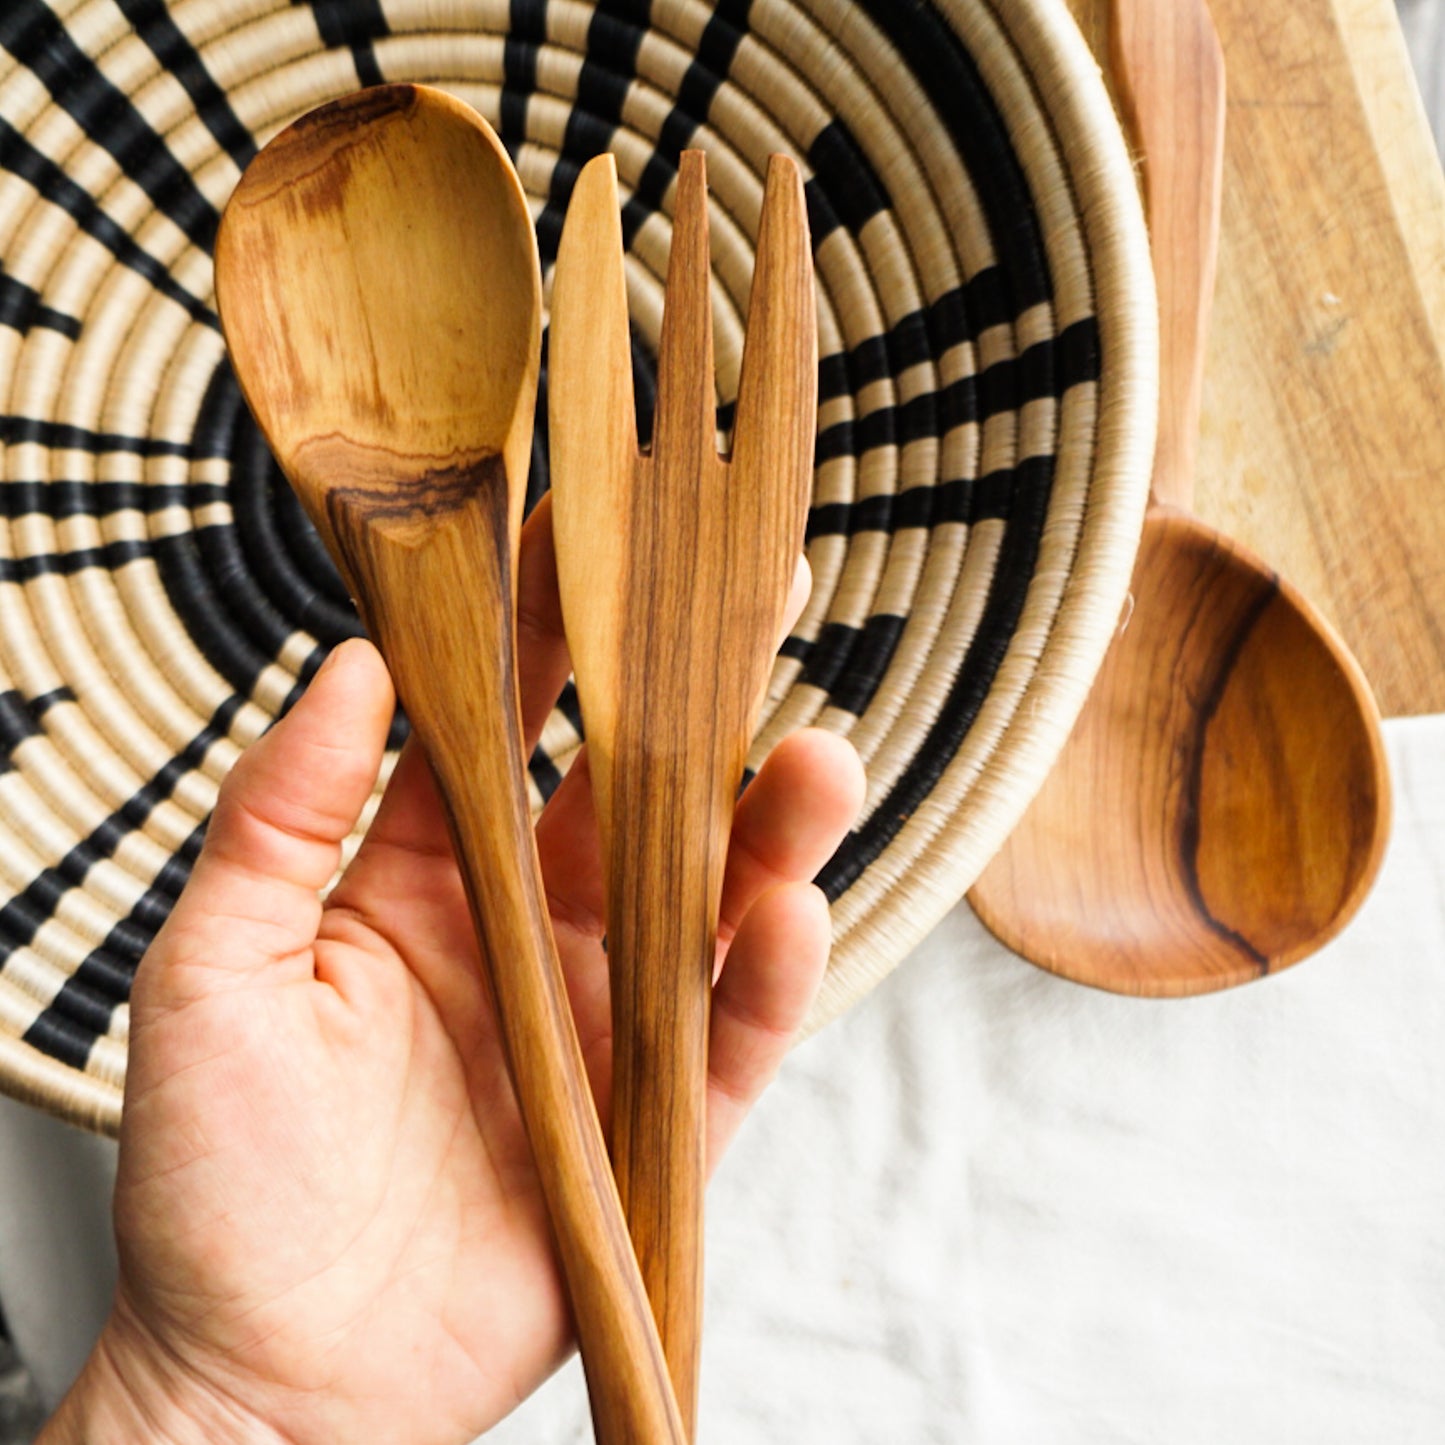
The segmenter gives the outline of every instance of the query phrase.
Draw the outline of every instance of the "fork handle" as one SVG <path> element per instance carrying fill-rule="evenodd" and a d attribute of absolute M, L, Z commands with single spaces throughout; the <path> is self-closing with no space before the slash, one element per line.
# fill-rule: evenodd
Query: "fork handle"
<path fill-rule="evenodd" d="M 669 763 L 637 747 L 627 747 L 611 769 L 613 837 L 608 895 L 608 945 L 612 968 L 614 1048 L 611 1147 L 619 1194 L 660 1333 L 683 1420 L 695 1430 L 703 1312 L 703 1212 L 710 1001 L 717 944 L 718 907 L 741 757 L 735 770 L 711 766 L 693 750 Z"/>

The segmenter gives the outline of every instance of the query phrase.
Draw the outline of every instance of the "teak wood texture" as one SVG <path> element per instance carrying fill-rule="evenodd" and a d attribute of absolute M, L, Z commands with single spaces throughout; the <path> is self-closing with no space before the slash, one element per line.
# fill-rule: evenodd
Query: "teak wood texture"
<path fill-rule="evenodd" d="M 1359 660 L 1386 716 L 1445 712 L 1445 184 L 1391 0 L 1212 0 L 1229 79 L 1219 278 L 1206 366 L 1196 503 L 1199 516 L 1266 556 L 1321 608 Z M 1108 0 L 1068 0 L 1101 60 L 1107 54 Z"/>
<path fill-rule="evenodd" d="M 813 276 L 801 179 L 792 161 L 775 156 L 768 170 L 730 460 L 717 454 L 705 168 L 701 152 L 685 152 L 679 172 L 659 357 L 654 434 L 649 455 L 638 453 L 620 216 L 613 158 L 592 160 L 577 181 L 560 244 L 551 309 L 549 433 L 559 582 L 584 725 L 604 859 L 613 1016 L 612 1154 L 615 1174 L 686 1423 L 695 1426 L 702 1297 L 702 1211 L 709 1006 L 716 954 L 719 903 L 733 810 L 803 540 L 816 426 L 817 346 Z"/>
<path fill-rule="evenodd" d="M 981 918 L 1004 942 L 1037 963 L 1079 981 L 1122 992 L 1165 995 L 1195 993 L 1248 981 L 1313 953 L 1352 916 L 1378 870 L 1388 829 L 1389 795 L 1377 710 L 1358 665 L 1306 600 L 1248 551 L 1189 515 L 1202 364 L 1217 246 L 1224 112 L 1224 67 L 1206 5 L 1195 0 L 1116 0 L 1110 45 L 1116 85 L 1144 158 L 1144 189 L 1159 296 L 1161 414 L 1151 497 L 1125 618 L 1062 757 L 1022 822 L 969 895 Z"/>
<path fill-rule="evenodd" d="M 248 169 L 225 214 L 216 249 L 217 293 L 226 337 L 244 393 L 284 471 L 337 560 L 440 783 L 521 1106 L 560 1251 L 586 1366 L 597 1438 L 606 1445 L 676 1445 L 685 1438 L 612 1178 L 554 947 L 525 792 L 514 642 L 515 564 L 537 381 L 541 306 L 537 250 L 524 195 L 499 142 L 474 112 L 438 91 L 399 85 L 366 91 L 315 111 L 273 141 Z"/>

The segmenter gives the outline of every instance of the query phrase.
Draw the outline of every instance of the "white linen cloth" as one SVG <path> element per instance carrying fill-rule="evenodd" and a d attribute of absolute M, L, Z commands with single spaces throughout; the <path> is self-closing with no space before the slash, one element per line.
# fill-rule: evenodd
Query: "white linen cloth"
<path fill-rule="evenodd" d="M 1323 952 L 1274 978 L 1197 1000 L 1142 1002 L 1084 989 L 1042 973 L 1000 948 L 962 905 L 877 992 L 797 1052 L 738 1140 L 710 1191 L 701 1440 L 717 1444 L 1134 1445 L 1436 1445 L 1445 1440 L 1445 717 L 1387 724 L 1396 795 L 1394 835 L 1379 883 L 1351 927 Z M 576 1363 L 487 1438 L 490 1445 L 554 1445 L 591 1439 Z"/>
<path fill-rule="evenodd" d="M 896 973 L 850 1014 L 799 1048 L 740 1136 L 710 1192 L 701 1441 L 719 1445 L 1405 1445 L 1445 1442 L 1445 716 L 1386 724 L 1397 802 L 1393 837 L 1379 883 L 1352 926 L 1323 952 L 1277 977 L 1200 1000 L 1125 1000 L 1056 980 L 1005 952 L 962 905 Z M 20 1345 L 53 1400 L 82 1356 L 110 1286 L 106 1147 L 14 1106 L 0 1111 L 0 1290 Z M 575 1362 L 487 1438 L 488 1445 L 568 1445 L 591 1440 L 580 1370 Z"/>

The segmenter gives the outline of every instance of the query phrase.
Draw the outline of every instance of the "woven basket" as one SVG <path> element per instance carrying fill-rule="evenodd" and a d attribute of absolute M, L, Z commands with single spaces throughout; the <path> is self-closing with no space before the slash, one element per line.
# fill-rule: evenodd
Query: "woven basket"
<path fill-rule="evenodd" d="M 804 165 L 820 286 L 821 418 L 808 550 L 816 583 L 812 602 L 779 658 L 754 759 L 788 730 L 815 723 L 852 737 L 870 775 L 866 816 L 820 876 L 836 923 L 834 959 L 814 1027 L 871 988 L 959 900 L 1040 785 L 1082 702 L 1123 601 L 1144 505 L 1155 411 L 1154 315 L 1146 241 L 1127 154 L 1090 54 L 1058 0 L 311 0 L 6 0 L 0 16 L 0 816 L 0 1088 L 101 1132 L 119 1125 L 132 971 L 185 881 L 221 781 L 241 750 L 295 699 L 332 644 L 359 629 L 345 594 L 247 416 L 226 361 L 213 306 L 210 250 L 220 209 L 257 146 L 316 103 L 381 79 L 438 83 L 477 107 L 506 141 L 531 197 L 548 272 L 573 178 L 591 154 L 615 151 L 623 187 L 641 396 L 658 332 L 672 180 L 683 145 L 709 151 L 721 418 L 734 391 L 766 156 L 787 150 Z M 564 694 L 531 767 L 538 807 L 576 752 L 578 709 Z M 539 430 L 533 489 L 546 485 L 545 433 Z"/>

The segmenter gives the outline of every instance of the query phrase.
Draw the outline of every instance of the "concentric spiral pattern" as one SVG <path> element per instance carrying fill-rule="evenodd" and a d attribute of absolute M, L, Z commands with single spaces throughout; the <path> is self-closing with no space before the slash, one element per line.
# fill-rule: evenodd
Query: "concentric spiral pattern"
<path fill-rule="evenodd" d="M 117 1126 L 130 985 L 135 965 L 184 883 L 222 779 L 242 748 L 288 707 L 333 644 L 359 628 L 342 586 L 261 441 L 227 364 L 213 303 L 210 253 L 220 213 L 242 170 L 267 138 L 315 104 L 380 79 L 438 83 L 475 106 L 503 137 L 529 193 L 548 273 L 575 175 L 600 150 L 618 155 L 642 401 L 659 326 L 673 179 L 684 146 L 709 152 L 721 425 L 734 395 L 766 157 L 786 150 L 803 165 L 820 287 L 821 403 L 809 545 L 816 591 L 777 665 L 755 758 L 788 730 L 813 722 L 850 735 L 869 769 L 867 814 L 820 877 L 835 916 L 835 960 L 819 1020 L 883 975 L 962 894 L 1036 788 L 1076 713 L 1122 600 L 1143 504 L 1154 409 L 1147 255 L 1126 155 L 1089 56 L 1058 0 L 155 0 L 5 0 L 0 38 L 0 1086 L 100 1130 Z M 539 807 L 579 745 L 575 699 L 564 694 L 532 765 Z M 546 485 L 545 427 L 540 416 L 532 489 Z"/>

